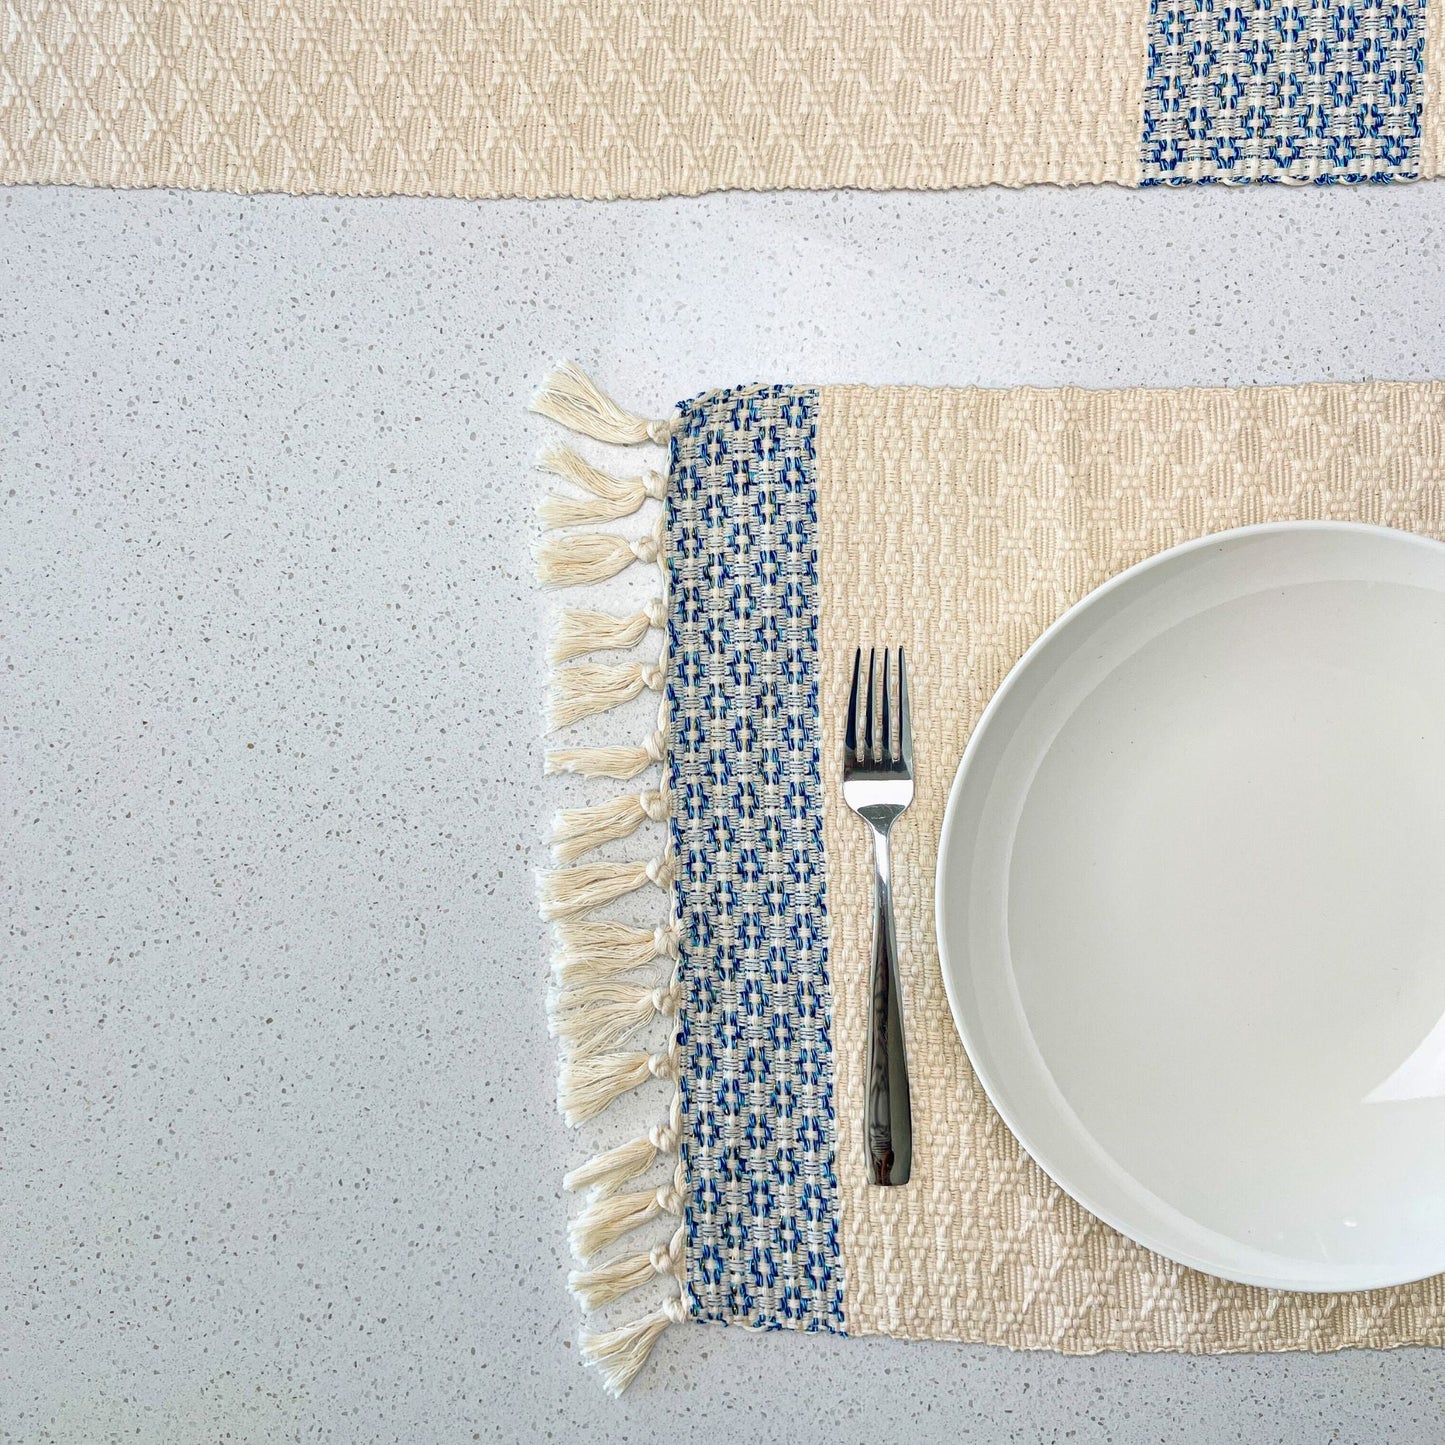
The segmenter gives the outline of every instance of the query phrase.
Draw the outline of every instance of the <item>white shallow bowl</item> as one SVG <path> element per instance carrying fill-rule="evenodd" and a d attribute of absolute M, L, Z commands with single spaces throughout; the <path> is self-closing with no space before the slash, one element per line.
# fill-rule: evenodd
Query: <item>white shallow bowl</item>
<path fill-rule="evenodd" d="M 943 975 L 954 1017 L 973 1065 L 1002 1117 L 1049 1175 L 1089 1210 L 1144 1245 L 1190 1266 L 1245 1283 L 1311 1291 L 1401 1284 L 1445 1269 L 1445 546 L 1407 533 L 1350 524 L 1298 523 L 1221 533 L 1164 553 L 1101 586 L 1045 633 L 1008 676 L 971 737 L 947 806 L 938 861 L 936 910 Z"/>

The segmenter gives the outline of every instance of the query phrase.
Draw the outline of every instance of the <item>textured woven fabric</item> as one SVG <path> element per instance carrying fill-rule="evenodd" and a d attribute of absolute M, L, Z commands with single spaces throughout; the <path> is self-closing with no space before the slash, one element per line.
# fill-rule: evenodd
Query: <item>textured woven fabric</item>
<path fill-rule="evenodd" d="M 995 183 L 1138 181 L 1147 0 L 820 0 L 357 0 L 0 0 L 0 181 L 355 194 L 641 197 L 715 190 L 846 187 L 929 189 Z"/>
<path fill-rule="evenodd" d="M 1225 181 L 1352 182 L 1415 178 L 1419 174 L 1425 26 L 1423 0 L 1261 0 L 1219 5 L 1212 0 L 1152 0 L 1143 117 L 1143 184 Z"/>
<path fill-rule="evenodd" d="M 764 1328 L 842 1329 L 834 1141 L 819 756 L 814 461 L 817 393 L 762 387 L 708 394 L 680 407 L 667 499 L 669 785 L 682 996 L 678 1036 L 685 1201 L 685 1294 L 692 1317 Z"/>
<path fill-rule="evenodd" d="M 992 184 L 1246 180 L 1383 180 L 1438 175 L 1445 165 L 1439 25 L 1429 25 L 1426 0 L 1095 0 L 875 0 L 865 7 L 846 0 L 642 0 L 354 0 L 0 0 L 0 181 L 353 194 L 641 197 L 715 190 L 845 187 L 929 189 Z"/>
<path fill-rule="evenodd" d="M 1167 1262 L 1126 1240 L 1072 1202 L 1033 1164 L 988 1104 L 956 1036 L 942 985 L 933 930 L 932 884 L 942 809 L 969 731 L 1008 669 L 1050 620 L 1109 576 L 1175 543 L 1230 526 L 1291 518 L 1359 519 L 1445 536 L 1445 386 L 1358 385 L 1172 392 L 822 390 L 817 431 L 822 758 L 845 1311 L 849 1330 L 1086 1352 L 1110 1349 L 1216 1352 L 1445 1343 L 1445 1277 L 1397 1289 L 1342 1295 L 1282 1295 L 1221 1281 Z M 868 1186 L 860 1131 L 872 869 L 866 832 L 841 804 L 840 737 L 853 648 L 863 640 L 908 646 L 917 777 L 915 804 L 895 828 L 895 892 L 913 1088 L 914 1177 L 905 1190 Z"/>

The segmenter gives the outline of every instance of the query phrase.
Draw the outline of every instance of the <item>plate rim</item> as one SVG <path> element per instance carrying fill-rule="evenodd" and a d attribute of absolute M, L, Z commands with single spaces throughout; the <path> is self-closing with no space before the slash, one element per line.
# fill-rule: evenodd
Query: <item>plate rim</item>
<path fill-rule="evenodd" d="M 943 917 L 943 880 L 965 781 L 988 725 L 1037 654 L 1047 647 L 1057 635 L 1114 590 L 1186 554 L 1237 541 L 1285 533 L 1316 532 L 1386 537 L 1445 554 L 1445 542 L 1408 529 L 1348 520 L 1303 519 L 1247 525 L 1204 534 L 1156 553 L 1113 575 L 1072 604 L 1041 632 L 1010 668 L 974 724 L 954 774 L 941 823 L 934 872 L 934 930 L 944 988 L 955 1029 L 969 1063 L 989 1102 L 1022 1148 L 1054 1184 L 1088 1212 L 1125 1237 L 1168 1260 L 1227 1281 L 1279 1291 L 1318 1294 L 1392 1288 L 1421 1282 L 1445 1271 L 1445 1257 L 1417 1273 L 1381 1275 L 1354 1269 L 1329 1282 L 1307 1282 L 1232 1268 L 1120 1220 L 1116 1212 L 1065 1181 L 1037 1151 L 1011 1111 L 1001 1104 L 990 1066 L 980 1064 L 979 1031 L 969 1025 L 955 993 Z"/>

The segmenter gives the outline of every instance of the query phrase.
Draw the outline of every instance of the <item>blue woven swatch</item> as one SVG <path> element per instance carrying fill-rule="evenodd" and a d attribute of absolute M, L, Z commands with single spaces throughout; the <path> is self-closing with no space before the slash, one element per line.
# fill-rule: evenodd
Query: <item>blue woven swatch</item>
<path fill-rule="evenodd" d="M 1425 0 L 1244 0 L 1151 0 L 1142 141 L 1142 185 L 1200 182 L 1382 182 L 1418 176 L 1424 78 Z"/>
<path fill-rule="evenodd" d="M 670 762 L 683 992 L 679 1026 L 686 1205 L 686 1298 L 693 1317 L 758 1327 L 843 1331 L 838 1225 L 818 719 L 815 440 L 817 393 L 774 386 L 708 393 L 681 406 L 668 491 Z"/>

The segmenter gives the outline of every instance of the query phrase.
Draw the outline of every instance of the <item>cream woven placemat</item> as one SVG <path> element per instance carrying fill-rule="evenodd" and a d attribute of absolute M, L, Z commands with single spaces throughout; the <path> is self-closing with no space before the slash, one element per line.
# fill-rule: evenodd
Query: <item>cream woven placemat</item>
<path fill-rule="evenodd" d="M 556 815 L 553 868 L 539 876 L 539 904 L 556 925 L 552 1024 L 562 1042 L 558 1094 L 569 1122 L 586 1123 L 631 1089 L 672 1082 L 669 1110 L 644 1136 L 608 1144 L 569 1173 L 567 1187 L 589 1195 L 572 1220 L 573 1292 L 589 1312 L 651 1296 L 653 1308 L 584 1333 L 581 1352 L 614 1391 L 626 1388 L 665 1329 L 687 1320 L 983 1342 L 1082 1353 L 1109 1350 L 1217 1353 L 1445 1343 L 1445 1276 L 1394 1289 L 1336 1295 L 1275 1293 L 1228 1283 L 1158 1258 L 1091 1217 L 1042 1175 L 992 1109 L 957 1038 L 942 983 L 933 927 L 933 876 L 944 803 L 970 730 L 1011 666 L 1051 620 L 1112 575 L 1180 541 L 1241 525 L 1293 518 L 1356 519 L 1445 537 L 1445 384 L 1375 384 L 1183 391 L 943 391 L 756 384 L 705 392 L 658 419 L 626 411 L 568 363 L 543 380 L 534 408 L 594 443 L 671 446 L 668 475 L 606 473 L 566 447 L 548 449 L 541 464 L 572 488 L 545 501 L 538 577 L 552 585 L 592 586 L 639 563 L 662 565 L 666 589 L 635 616 L 564 610 L 553 635 L 550 716 L 561 727 L 603 714 L 648 688 L 663 695 L 659 729 L 639 744 L 621 735 L 548 751 L 549 769 L 632 783 L 661 762 L 663 783 Z M 916 766 L 915 802 L 895 829 L 894 884 L 912 1083 L 914 1170 L 904 1189 L 868 1184 L 860 1131 L 872 901 L 867 835 L 841 801 L 841 734 L 855 646 L 861 639 L 908 647 Z M 656 887 L 669 903 L 650 931 L 609 919 L 609 906 Z M 590 857 L 664 816 L 670 823 L 665 850 Z M 631 516 L 660 496 L 664 515 L 642 536 L 579 529 Z M 622 1047 L 645 1021 L 677 1014 L 665 1051 Z M 654 629 L 668 636 L 662 659 L 633 655 Z M 622 663 L 573 663 L 576 656 L 622 651 Z"/>
<path fill-rule="evenodd" d="M 912 1069 L 915 1155 L 911 1187 L 884 1191 L 866 1185 L 859 1131 L 871 886 L 865 830 L 852 826 L 841 804 L 838 750 L 823 748 L 839 1184 L 848 1332 L 881 1333 L 1090 1352 L 1110 1349 L 1227 1352 L 1445 1343 L 1445 1278 L 1397 1289 L 1345 1295 L 1277 1294 L 1229 1283 L 1178 1267 L 1129 1242 L 1078 1207 L 1036 1168 L 988 1104 L 955 1034 L 939 971 L 932 916 L 933 865 L 946 796 L 970 729 L 1007 670 L 1051 619 L 1110 575 L 1181 540 L 1232 526 L 1288 518 L 1358 519 L 1445 536 L 1445 386 L 1355 385 L 1268 389 L 1098 392 L 823 389 L 818 422 L 819 615 L 824 720 L 843 717 L 853 647 L 865 636 L 909 647 L 918 781 L 915 803 L 895 831 L 896 891 Z"/>
<path fill-rule="evenodd" d="M 1192 70 L 1195 40 L 1187 35 L 1172 62 L 1156 60 L 1164 19 L 1149 0 L 734 0 L 175 0 L 0 0 L 0 181 L 373 195 L 644 197 L 715 190 L 845 187 L 929 189 L 990 184 L 1141 182 L 1147 77 Z M 1362 75 L 1354 44 L 1339 44 L 1331 136 L 1369 132 L 1392 104 L 1421 122 L 1384 126 L 1413 138 L 1387 168 L 1401 178 L 1438 173 L 1445 150 L 1438 56 L 1445 26 L 1427 24 L 1426 0 L 1406 0 L 1411 37 Z M 1297 52 L 1269 44 L 1270 63 L 1303 76 L 1316 61 L 1316 40 L 1306 35 Z M 1304 112 L 1272 122 L 1291 151 L 1310 148 L 1311 119 Z M 1176 9 L 1213 34 L 1214 8 L 1193 0 Z M 1364 151 L 1349 145 L 1324 168 L 1352 176 Z M 1408 77 L 1404 102 L 1369 89 L 1390 75 Z M 1227 95 L 1234 86 L 1212 76 L 1200 95 Z M 1253 63 L 1244 52 L 1220 61 L 1244 75 Z M 1265 162 L 1282 179 L 1304 179 L 1296 167 Z M 1271 93 L 1291 91 L 1284 73 L 1269 76 Z M 1344 13 L 1368 8 L 1339 0 Z"/>

